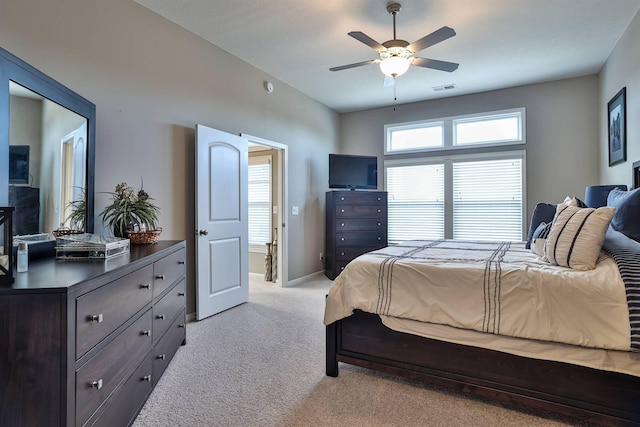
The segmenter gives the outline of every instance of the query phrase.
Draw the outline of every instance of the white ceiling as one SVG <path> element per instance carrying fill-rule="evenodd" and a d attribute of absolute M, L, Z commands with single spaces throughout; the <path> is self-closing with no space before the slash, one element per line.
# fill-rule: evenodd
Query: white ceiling
<path fill-rule="evenodd" d="M 458 70 L 450 73 L 413 66 L 396 81 L 397 103 L 404 103 L 477 92 L 597 73 L 640 8 L 640 0 L 397 0 L 403 7 L 397 17 L 397 37 L 411 43 L 445 25 L 453 28 L 458 35 L 420 52 L 418 56 L 460 63 Z M 339 112 L 353 111 L 394 104 L 394 88 L 382 88 L 383 75 L 376 64 L 331 73 L 328 68 L 378 58 L 374 50 L 347 35 L 349 31 L 361 31 L 380 43 L 392 39 L 392 17 L 386 12 L 387 0 L 135 0 L 135 1 Z M 432 87 L 455 84 L 455 89 L 436 93 Z"/>

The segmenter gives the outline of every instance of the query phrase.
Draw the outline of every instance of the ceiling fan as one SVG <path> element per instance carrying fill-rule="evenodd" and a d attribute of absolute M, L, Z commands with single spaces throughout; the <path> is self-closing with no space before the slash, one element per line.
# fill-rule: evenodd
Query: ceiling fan
<path fill-rule="evenodd" d="M 384 87 L 394 85 L 396 78 L 406 72 L 411 65 L 434 69 L 449 72 L 454 72 L 460 64 L 455 63 L 413 56 L 420 51 L 452 37 L 457 34 L 452 28 L 445 26 L 410 44 L 404 40 L 396 39 L 396 16 L 399 12 L 401 7 L 400 3 L 389 3 L 386 9 L 393 18 L 393 39 L 381 44 L 362 32 L 357 31 L 349 32 L 348 35 L 365 44 L 377 51 L 380 58 L 331 68 L 330 71 L 339 71 L 371 64 L 380 64 L 381 71 L 385 74 Z"/>

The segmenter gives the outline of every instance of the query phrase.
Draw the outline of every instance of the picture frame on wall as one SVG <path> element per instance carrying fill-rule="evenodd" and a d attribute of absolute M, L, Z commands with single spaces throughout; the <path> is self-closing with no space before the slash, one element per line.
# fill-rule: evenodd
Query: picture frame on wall
<path fill-rule="evenodd" d="M 626 161 L 626 87 L 623 87 L 608 103 L 608 139 L 609 167 Z"/>

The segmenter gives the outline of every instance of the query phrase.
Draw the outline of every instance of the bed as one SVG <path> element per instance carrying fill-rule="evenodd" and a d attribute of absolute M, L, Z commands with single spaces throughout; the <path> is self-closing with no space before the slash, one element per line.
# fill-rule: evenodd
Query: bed
<path fill-rule="evenodd" d="M 637 321 L 636 300 L 640 305 L 640 243 L 610 226 L 608 218 L 597 246 L 593 269 L 554 265 L 532 253 L 520 242 L 465 242 L 442 240 L 408 242 L 369 253 L 352 261 L 336 279 L 328 295 L 325 313 L 326 335 L 326 374 L 334 377 L 338 375 L 339 362 L 356 365 L 421 381 L 450 387 L 460 391 L 607 425 L 640 425 L 640 325 Z M 547 227 L 546 244 L 557 249 L 562 246 L 556 232 L 561 222 L 558 212 Z M 416 288 L 426 288 L 426 293 L 416 294 Z"/>

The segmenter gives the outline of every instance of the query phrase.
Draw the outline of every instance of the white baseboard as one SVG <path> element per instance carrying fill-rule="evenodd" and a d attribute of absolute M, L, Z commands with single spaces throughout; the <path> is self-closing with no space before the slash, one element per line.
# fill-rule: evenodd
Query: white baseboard
<path fill-rule="evenodd" d="M 288 282 L 287 287 L 291 287 L 294 286 L 299 285 L 307 281 L 318 278 L 320 276 L 324 275 L 324 270 L 322 270 L 296 279 L 290 280 Z"/>

